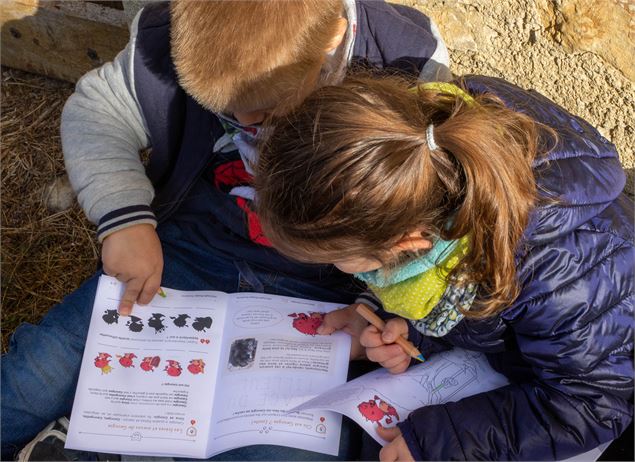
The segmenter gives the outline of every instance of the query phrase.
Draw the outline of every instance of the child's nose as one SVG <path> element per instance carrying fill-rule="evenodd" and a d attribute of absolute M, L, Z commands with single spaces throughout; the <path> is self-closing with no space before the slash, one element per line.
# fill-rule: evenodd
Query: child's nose
<path fill-rule="evenodd" d="M 266 113 L 265 111 L 252 111 L 250 112 L 234 112 L 234 118 L 242 125 L 253 125 L 262 123 L 265 119 Z"/>

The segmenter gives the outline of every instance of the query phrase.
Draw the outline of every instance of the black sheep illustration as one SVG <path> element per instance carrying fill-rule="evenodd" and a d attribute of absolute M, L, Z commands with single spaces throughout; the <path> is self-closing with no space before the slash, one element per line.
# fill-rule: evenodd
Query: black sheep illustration
<path fill-rule="evenodd" d="M 155 330 L 155 334 L 164 331 L 166 326 L 165 326 L 162 321 L 165 317 L 163 314 L 159 313 L 153 313 L 151 318 L 148 321 L 148 326 L 154 328 Z"/>
<path fill-rule="evenodd" d="M 108 310 L 104 311 L 104 316 L 103 314 L 102 318 L 107 324 L 118 324 L 119 315 L 117 311 L 117 310 L 112 309 L 114 310 Z"/>
<path fill-rule="evenodd" d="M 211 328 L 213 321 L 211 317 L 196 317 L 194 323 L 193 321 L 192 326 L 195 330 L 205 332 L 207 328 Z"/>
<path fill-rule="evenodd" d="M 142 331 L 144 326 L 142 320 L 139 318 L 135 316 L 130 316 L 130 318 L 127 322 L 126 325 L 129 329 L 130 331 L 135 332 L 140 332 Z"/>
<path fill-rule="evenodd" d="M 187 314 L 180 314 L 176 317 L 171 317 L 175 326 L 180 327 L 187 327 L 187 319 L 191 317 Z"/>

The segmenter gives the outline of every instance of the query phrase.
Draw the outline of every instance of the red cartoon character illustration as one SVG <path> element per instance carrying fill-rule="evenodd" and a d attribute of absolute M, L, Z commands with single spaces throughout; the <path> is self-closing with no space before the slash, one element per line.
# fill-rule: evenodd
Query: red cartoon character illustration
<path fill-rule="evenodd" d="M 120 365 L 126 368 L 134 367 L 133 360 L 133 359 L 138 357 L 133 353 L 124 353 L 124 355 L 116 355 L 116 357 L 120 359 L 119 360 Z"/>
<path fill-rule="evenodd" d="M 144 357 L 140 365 L 141 369 L 147 372 L 150 371 L 154 371 L 154 370 L 160 363 L 160 358 L 159 356 L 155 356 L 153 357 Z"/>
<path fill-rule="evenodd" d="M 309 314 L 303 313 L 293 313 L 288 316 L 294 318 L 292 324 L 295 329 L 304 334 L 314 336 L 317 334 L 317 328 L 323 323 L 324 313 L 316 312 L 310 312 Z"/>
<path fill-rule="evenodd" d="M 182 370 L 181 366 L 179 362 L 174 360 L 167 360 L 167 364 L 168 363 L 164 369 L 164 371 L 166 371 L 169 376 L 175 377 L 181 375 Z"/>
<path fill-rule="evenodd" d="M 201 359 L 192 359 L 194 360 L 190 360 L 190 363 L 187 368 L 189 372 L 195 375 L 200 373 L 204 373 L 205 362 Z"/>
<path fill-rule="evenodd" d="M 100 352 L 94 360 L 94 365 L 101 370 L 102 375 L 110 373 L 112 371 L 112 367 L 110 365 L 111 355 L 107 353 Z"/>
<path fill-rule="evenodd" d="M 359 403 L 358 408 L 359 412 L 368 420 L 381 426 L 382 426 L 382 419 L 386 418 L 384 424 L 391 424 L 393 421 L 392 416 L 399 420 L 398 414 L 395 408 L 375 395 L 373 399 Z"/>

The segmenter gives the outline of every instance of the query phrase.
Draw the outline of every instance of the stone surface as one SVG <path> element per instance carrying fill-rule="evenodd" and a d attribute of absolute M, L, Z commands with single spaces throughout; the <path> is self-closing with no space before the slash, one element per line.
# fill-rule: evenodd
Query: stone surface
<path fill-rule="evenodd" d="M 562 0 L 555 2 L 548 0 L 540 0 L 539 5 L 544 27 L 550 31 L 554 40 L 563 46 L 567 52 L 592 52 L 601 57 L 631 80 L 635 80 L 635 3 L 624 0 Z"/>
<path fill-rule="evenodd" d="M 635 3 L 631 0 L 412 0 L 399 2 L 417 8 L 430 16 L 437 24 L 449 48 L 452 72 L 460 75 L 472 73 L 502 77 L 522 87 L 535 89 L 573 113 L 587 120 L 616 145 L 631 181 L 628 189 L 632 192 L 633 169 L 635 162 L 635 77 L 628 78 L 635 69 L 632 56 L 635 21 Z M 602 7 L 610 11 L 601 12 Z M 623 56 L 619 55 L 621 45 Z"/>

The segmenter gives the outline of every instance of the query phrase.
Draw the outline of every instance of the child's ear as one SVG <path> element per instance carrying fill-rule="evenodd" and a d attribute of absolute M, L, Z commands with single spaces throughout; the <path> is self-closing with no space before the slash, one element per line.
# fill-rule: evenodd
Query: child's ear
<path fill-rule="evenodd" d="M 324 52 L 328 53 L 336 49 L 340 45 L 343 40 L 347 30 L 348 26 L 348 22 L 346 18 L 340 17 L 337 21 L 336 32 L 335 34 L 328 43 Z"/>
<path fill-rule="evenodd" d="M 403 251 L 409 251 L 426 250 L 432 248 L 432 242 L 429 240 L 422 237 L 421 231 L 413 231 L 402 238 L 395 246 L 392 250 Z"/>

